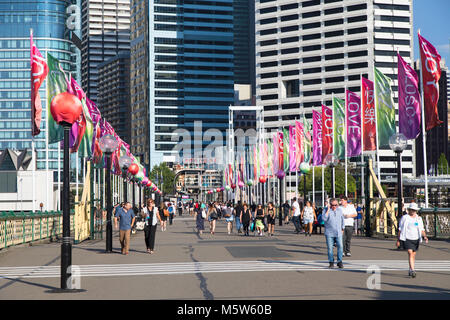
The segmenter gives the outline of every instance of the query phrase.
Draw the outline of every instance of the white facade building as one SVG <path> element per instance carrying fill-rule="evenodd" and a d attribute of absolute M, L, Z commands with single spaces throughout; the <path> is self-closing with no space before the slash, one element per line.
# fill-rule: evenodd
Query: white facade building
<path fill-rule="evenodd" d="M 264 106 L 264 125 L 266 129 L 271 130 L 292 125 L 304 112 L 308 119 L 312 119 L 312 109 L 320 110 L 322 102 L 331 108 L 332 94 L 340 98 L 345 98 L 345 88 L 359 94 L 361 75 L 373 81 L 373 66 L 394 80 L 394 100 L 397 109 L 397 50 L 409 64 L 413 60 L 413 41 L 412 0 L 314 0 L 310 1 L 290 0 L 256 0 L 256 93 L 257 105 Z M 388 148 L 380 148 L 381 180 L 396 176 L 396 155 Z M 403 174 L 414 175 L 412 142 L 402 154 Z"/>

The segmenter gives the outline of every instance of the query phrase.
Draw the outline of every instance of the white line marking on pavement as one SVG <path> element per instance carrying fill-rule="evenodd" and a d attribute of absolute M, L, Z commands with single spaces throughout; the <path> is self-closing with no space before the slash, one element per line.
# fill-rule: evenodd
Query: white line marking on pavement
<path fill-rule="evenodd" d="M 250 272 L 277 271 L 323 271 L 328 270 L 328 261 L 272 260 L 262 260 L 260 261 L 233 261 L 211 262 L 190 262 L 168 263 L 138 264 L 118 264 L 96 265 L 77 265 L 81 277 L 135 276 L 150 275 L 210 273 Z M 0 278 L 12 279 L 21 278 L 49 278 L 60 277 L 60 266 L 31 266 L 27 267 L 0 267 Z M 379 267 L 381 271 L 404 271 L 409 269 L 407 260 L 349 260 L 344 262 L 344 269 L 339 271 L 351 270 L 356 271 L 367 271 L 368 267 L 375 265 Z M 450 260 L 422 260 L 415 263 L 416 271 L 437 271 L 450 272 Z"/>

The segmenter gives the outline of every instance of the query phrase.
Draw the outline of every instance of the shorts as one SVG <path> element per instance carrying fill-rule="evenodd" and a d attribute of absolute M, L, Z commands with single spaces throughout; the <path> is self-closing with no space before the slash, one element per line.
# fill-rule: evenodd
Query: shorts
<path fill-rule="evenodd" d="M 267 224 L 271 225 L 275 225 L 276 223 L 275 218 L 273 218 L 269 216 L 267 218 Z"/>
<path fill-rule="evenodd" d="M 309 218 L 304 218 L 303 220 L 303 224 L 305 225 L 310 223 L 314 223 L 314 218 L 311 218 L 307 219 Z"/>
<path fill-rule="evenodd" d="M 412 240 L 406 239 L 403 243 L 403 248 L 406 250 L 412 250 L 414 252 L 418 251 L 420 242 L 419 238 L 418 240 Z"/>

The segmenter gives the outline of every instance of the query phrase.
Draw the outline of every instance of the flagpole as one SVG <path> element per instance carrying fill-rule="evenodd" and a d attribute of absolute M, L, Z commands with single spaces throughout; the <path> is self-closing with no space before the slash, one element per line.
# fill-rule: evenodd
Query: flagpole
<path fill-rule="evenodd" d="M 377 107 L 378 104 L 377 103 L 378 98 L 377 97 L 376 87 L 377 87 L 376 83 L 375 68 L 375 62 L 374 65 L 373 73 L 374 77 L 374 95 L 375 109 L 375 113 L 376 133 L 376 148 L 377 166 L 377 170 L 379 183 L 381 184 L 381 171 L 380 167 L 379 150 L 379 139 L 378 126 Z"/>
<path fill-rule="evenodd" d="M 422 138 L 423 148 L 424 170 L 425 190 L 425 207 L 428 208 L 428 183 L 427 162 L 426 141 L 425 119 L 425 114 L 424 107 L 425 109 L 424 100 L 423 75 L 423 67 L 421 59 L 419 59 L 420 67 L 420 77 L 421 75 L 420 83 L 422 108 L 421 109 L 422 113 L 421 117 L 422 117 Z M 418 35 L 420 35 L 420 28 L 418 31 Z"/>
<path fill-rule="evenodd" d="M 32 150 L 32 169 L 33 167 L 32 176 L 32 206 L 31 208 L 33 213 L 35 210 L 35 200 L 36 196 L 35 185 L 35 177 L 36 165 L 35 152 L 34 141 L 34 137 L 32 134 L 32 140 L 31 144 Z"/>
<path fill-rule="evenodd" d="M 345 163 L 345 195 L 347 198 L 348 194 L 348 182 L 347 171 L 348 173 L 347 160 L 348 155 L 347 152 L 347 108 L 348 103 L 347 94 L 347 86 L 345 86 L 345 117 L 344 121 L 345 125 L 344 131 L 345 143 L 345 155 L 344 159 Z"/>
<path fill-rule="evenodd" d="M 48 145 L 49 139 L 49 128 L 48 124 L 49 124 L 48 118 L 49 114 L 48 110 L 49 106 L 47 102 L 46 107 L 46 205 L 45 207 L 48 212 L 50 210 L 49 201 L 49 188 L 50 190 L 49 181 L 49 143 Z M 47 100 L 48 102 L 49 94 L 48 85 L 48 81 L 46 78 L 46 81 Z M 47 62 L 48 60 L 48 52 L 47 50 L 46 54 Z"/>
<path fill-rule="evenodd" d="M 323 133 L 325 125 L 322 120 L 322 155 L 321 153 L 322 162 L 321 160 L 322 166 L 321 164 L 322 170 L 322 207 L 326 206 L 325 205 L 325 200 L 324 183 L 324 169 L 325 171 L 323 160 L 323 137 L 324 137 Z M 323 98 L 321 102 L 323 106 L 324 104 Z M 320 108 L 323 109 L 323 107 Z"/>
<path fill-rule="evenodd" d="M 61 198 L 60 181 L 61 181 L 60 176 L 60 154 L 61 152 L 60 147 L 60 143 L 57 143 L 58 148 L 57 152 L 58 156 L 58 193 L 57 200 L 58 198 L 57 210 L 59 211 L 61 207 Z"/>
<path fill-rule="evenodd" d="M 313 172 L 312 187 L 313 191 L 312 200 L 315 205 L 315 167 L 313 164 Z"/>
<path fill-rule="evenodd" d="M 363 100 L 362 76 L 362 73 L 360 73 L 360 98 L 361 118 L 361 201 L 364 197 L 364 164 L 363 166 L 364 161 L 364 157 L 363 153 L 364 147 L 364 138 L 363 140 L 364 134 L 364 115 L 362 102 Z"/>
<path fill-rule="evenodd" d="M 332 120 L 333 130 L 332 139 L 333 153 L 336 158 L 335 152 L 336 152 L 334 144 L 334 137 L 335 133 L 334 122 L 335 113 L 334 106 L 334 91 L 332 94 Z M 332 180 L 333 186 L 333 198 L 335 198 L 335 166 L 332 167 L 333 175 L 333 182 Z"/>

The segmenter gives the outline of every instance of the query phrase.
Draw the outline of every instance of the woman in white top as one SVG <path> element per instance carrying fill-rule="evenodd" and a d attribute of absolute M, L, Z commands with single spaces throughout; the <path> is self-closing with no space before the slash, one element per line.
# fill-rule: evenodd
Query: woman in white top
<path fill-rule="evenodd" d="M 156 208 L 153 199 L 148 199 L 146 207 L 143 208 L 142 212 L 142 216 L 145 222 L 144 230 L 145 236 L 145 241 L 148 253 L 153 254 L 154 252 L 154 248 L 157 225 L 158 220 L 161 224 L 161 219 L 159 213 L 158 208 Z"/>
<path fill-rule="evenodd" d="M 415 257 L 419 247 L 419 243 L 422 242 L 422 236 L 428 244 L 428 239 L 425 232 L 422 218 L 416 214 L 419 210 L 417 203 L 411 203 L 408 208 L 408 214 L 405 214 L 401 219 L 399 225 L 399 233 L 397 243 L 397 247 L 401 246 L 399 245 L 402 240 L 404 249 L 408 250 L 409 264 L 409 276 L 416 277 L 416 273 L 414 269 L 415 263 Z"/>
<path fill-rule="evenodd" d="M 305 233 L 305 236 L 311 236 L 313 228 L 313 222 L 317 220 L 315 212 L 312 206 L 310 201 L 306 201 L 306 205 L 303 209 L 303 210 L 301 214 L 301 218 L 303 221 Z"/>

